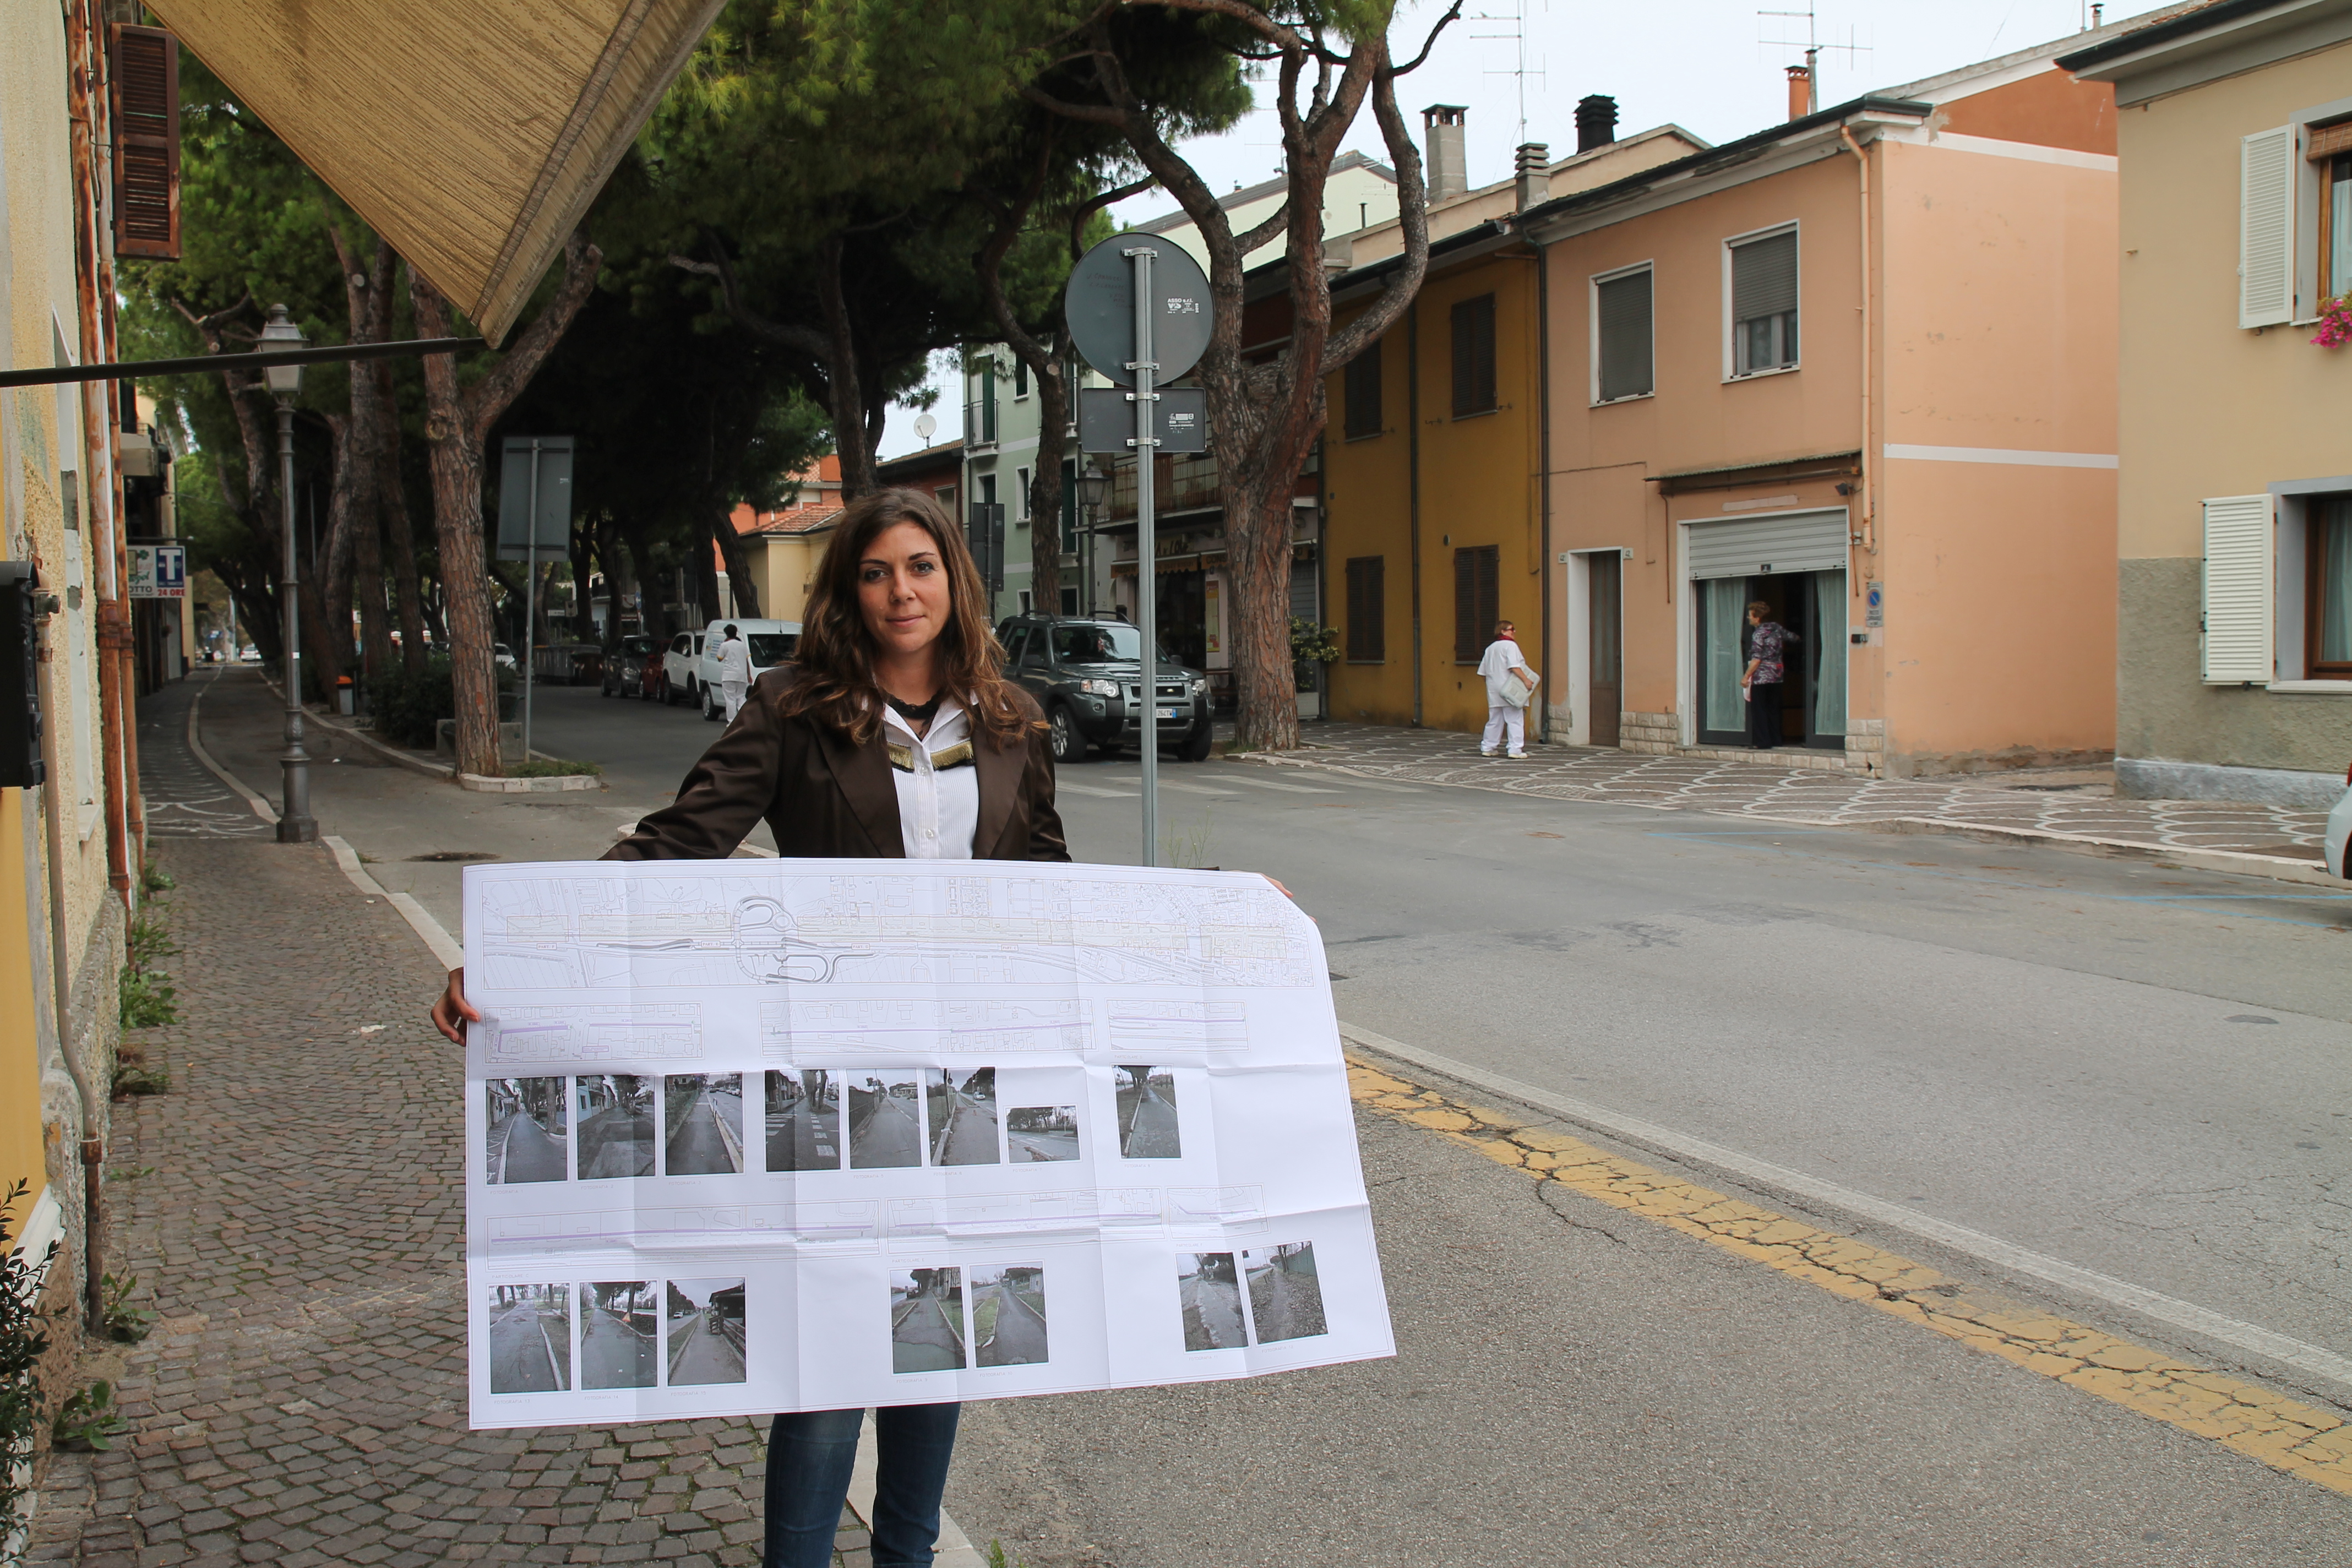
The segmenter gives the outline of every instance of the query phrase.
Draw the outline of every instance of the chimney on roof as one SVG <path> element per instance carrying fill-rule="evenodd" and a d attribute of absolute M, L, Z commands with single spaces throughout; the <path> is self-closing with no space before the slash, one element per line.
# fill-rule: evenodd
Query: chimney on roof
<path fill-rule="evenodd" d="M 1424 110 L 1428 201 L 1433 205 L 1462 195 L 1467 191 L 1465 133 L 1466 106 L 1434 104 Z"/>
<path fill-rule="evenodd" d="M 1612 96 L 1591 95 L 1580 100 L 1575 111 L 1577 132 L 1577 150 L 1580 154 L 1613 142 L 1619 106 Z"/>
<path fill-rule="evenodd" d="M 1517 210 L 1523 213 L 1549 199 L 1549 192 L 1548 143 L 1522 143 L 1515 152 L 1515 170 L 1517 191 Z"/>
<path fill-rule="evenodd" d="M 1811 64 L 1786 67 L 1788 79 L 1788 120 L 1792 121 L 1802 118 L 1813 111 L 1813 69 Z"/>

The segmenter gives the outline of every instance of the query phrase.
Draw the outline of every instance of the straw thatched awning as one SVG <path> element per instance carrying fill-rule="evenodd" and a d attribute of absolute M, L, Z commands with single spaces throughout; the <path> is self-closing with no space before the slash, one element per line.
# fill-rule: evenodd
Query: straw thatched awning
<path fill-rule="evenodd" d="M 301 0 L 149 0 L 159 17 L 340 195 L 461 308 L 494 343 L 507 333 L 553 258 L 716 15 L 722 0 L 367 0 L 363 5 Z"/>

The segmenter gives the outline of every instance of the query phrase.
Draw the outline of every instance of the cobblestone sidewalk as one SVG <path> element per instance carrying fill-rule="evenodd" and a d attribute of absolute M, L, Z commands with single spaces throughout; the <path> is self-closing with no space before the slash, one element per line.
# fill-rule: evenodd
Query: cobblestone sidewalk
<path fill-rule="evenodd" d="M 2117 799 L 2105 771 L 1899 780 L 1861 779 L 1753 761 L 1651 756 L 1602 748 L 1535 746 L 1527 761 L 1481 758 L 1473 735 L 1329 721 L 1302 727 L 1308 749 L 1258 760 L 1289 765 L 1340 768 L 1368 777 L 1446 784 L 1605 804 L 1714 812 L 1842 826 L 1913 818 L 2078 837 L 2165 848 L 2215 850 L 2319 863 L 2325 812 L 2231 803 Z"/>
<path fill-rule="evenodd" d="M 30 1562 L 119 1568 L 246 1563 L 419 1565 L 457 1562 L 743 1565 L 758 1562 L 764 1443 L 743 1420 L 492 1433 L 467 1431 L 459 1059 L 422 1017 L 441 976 L 430 956 L 389 904 L 360 895 L 324 850 L 203 830 L 188 836 L 159 844 L 156 857 L 180 885 L 167 901 L 181 1022 L 144 1033 L 149 1061 L 169 1064 L 171 1092 L 119 1106 L 111 1160 L 116 1272 L 136 1274 L 155 1331 L 121 1356 L 118 1395 L 130 1426 L 110 1453 L 58 1456 L 40 1500 Z M 201 770 L 184 752 L 183 704 L 142 732 L 143 773 L 160 803 L 202 799 Z M 864 1562 L 860 1536 L 844 1533 L 850 1568 Z"/>

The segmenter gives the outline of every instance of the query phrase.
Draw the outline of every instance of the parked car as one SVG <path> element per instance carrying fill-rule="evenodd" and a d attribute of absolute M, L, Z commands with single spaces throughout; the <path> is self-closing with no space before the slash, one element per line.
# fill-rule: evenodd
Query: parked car
<path fill-rule="evenodd" d="M 705 720 L 716 721 L 724 716 L 719 689 L 720 679 L 717 657 L 727 626 L 734 626 L 747 644 L 753 679 L 767 669 L 788 661 L 795 651 L 802 627 L 800 623 L 736 617 L 711 621 L 698 638 L 699 652 L 695 661 L 696 689 Z"/>
<path fill-rule="evenodd" d="M 603 696 L 625 696 L 649 700 L 655 692 L 655 675 L 658 672 L 660 642 L 656 639 L 641 634 L 622 637 L 614 651 L 605 658 L 600 688 Z"/>
<path fill-rule="evenodd" d="M 661 658 L 656 699 L 667 705 L 695 699 L 697 691 L 695 667 L 700 652 L 701 635 L 695 633 L 677 633 L 671 637 Z"/>
<path fill-rule="evenodd" d="M 2325 867 L 2333 874 L 2342 879 L 2352 879 L 2352 866 L 2347 866 L 2347 841 L 2352 841 L 2352 768 L 2347 768 L 2347 792 L 2333 807 L 2326 821 L 2324 844 Z"/>
<path fill-rule="evenodd" d="M 1006 674 L 1034 695 L 1046 715 L 1054 755 L 1059 763 L 1082 762 L 1091 746 L 1113 752 L 1143 744 L 1141 641 L 1139 628 L 1120 620 L 1029 616 L 1008 618 L 997 630 L 1007 654 Z M 1151 707 L 1156 742 L 1187 763 L 1206 760 L 1212 750 L 1212 706 L 1208 676 L 1168 658 L 1163 648 L 1157 662 Z"/>
<path fill-rule="evenodd" d="M 542 645 L 534 651 L 533 679 L 540 684 L 582 685 L 602 681 L 604 653 L 601 644 L 590 642 L 569 642 Z"/>

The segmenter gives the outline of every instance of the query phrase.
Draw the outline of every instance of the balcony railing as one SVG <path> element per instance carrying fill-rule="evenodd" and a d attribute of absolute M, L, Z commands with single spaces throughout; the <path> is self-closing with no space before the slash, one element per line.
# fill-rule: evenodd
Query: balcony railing
<path fill-rule="evenodd" d="M 968 450 L 995 447 L 999 439 L 998 419 L 999 416 L 998 401 L 992 395 L 964 404 L 963 425 Z"/>

